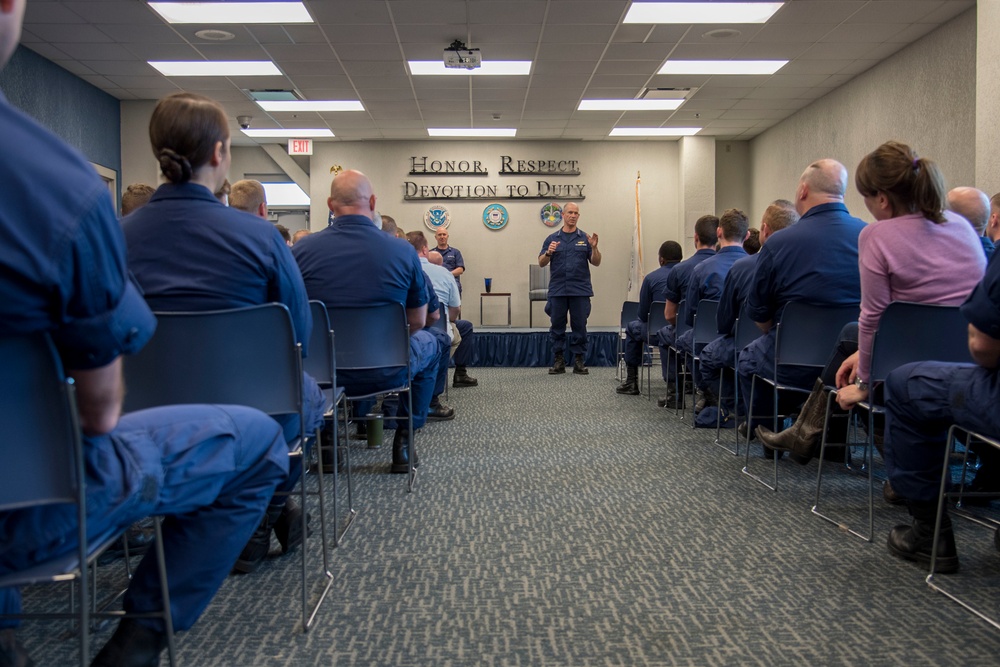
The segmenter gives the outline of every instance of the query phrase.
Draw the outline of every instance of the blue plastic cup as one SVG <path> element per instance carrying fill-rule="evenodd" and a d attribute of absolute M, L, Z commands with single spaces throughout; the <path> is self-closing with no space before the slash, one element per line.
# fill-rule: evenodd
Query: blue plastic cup
<path fill-rule="evenodd" d="M 485 287 L 486 293 L 491 293 L 492 279 L 493 278 L 485 278 Z"/>

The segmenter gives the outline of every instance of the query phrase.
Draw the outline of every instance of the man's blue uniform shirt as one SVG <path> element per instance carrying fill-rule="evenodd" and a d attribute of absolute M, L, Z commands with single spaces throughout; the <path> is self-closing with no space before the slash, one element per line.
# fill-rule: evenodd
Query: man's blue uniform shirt
<path fill-rule="evenodd" d="M 701 299 L 716 300 L 720 298 L 727 275 L 736 261 L 747 257 L 746 251 L 740 245 L 722 247 L 713 255 L 694 267 L 689 282 L 685 298 L 687 303 L 686 314 L 686 324 L 693 326 L 698 304 Z"/>
<path fill-rule="evenodd" d="M 653 302 L 664 301 L 667 289 L 667 283 L 672 270 L 679 262 L 672 262 L 662 266 L 644 277 L 640 290 L 638 313 L 638 318 L 643 322 L 648 322 L 649 313 Z"/>
<path fill-rule="evenodd" d="M 697 265 L 716 254 L 713 249 L 700 249 L 693 255 L 675 266 L 668 277 L 665 299 L 676 304 L 685 299 L 687 289 L 692 273 Z"/>
<path fill-rule="evenodd" d="M 450 246 L 443 250 L 438 248 L 432 249 L 441 255 L 443 260 L 443 266 L 450 272 L 459 267 L 465 268 L 464 260 L 460 250 Z M 459 285 L 461 284 L 461 276 L 454 276 Z"/>
<path fill-rule="evenodd" d="M 560 229 L 550 235 L 544 240 L 539 256 L 546 253 L 551 242 L 558 241 L 559 245 L 550 259 L 550 279 L 548 295 L 561 297 L 576 296 L 593 296 L 589 261 L 592 255 L 592 248 L 585 233 L 578 228 L 574 232 L 568 233 Z"/>
<path fill-rule="evenodd" d="M 717 321 L 718 333 L 725 336 L 732 335 L 734 331 L 736 320 L 745 301 L 752 283 L 758 259 L 760 255 L 756 254 L 738 259 L 732 266 L 726 277 L 717 313 Z"/>
<path fill-rule="evenodd" d="M 866 223 L 850 215 L 843 203 L 828 203 L 813 207 L 795 224 L 773 234 L 762 247 L 748 301 L 748 313 L 755 322 L 766 322 L 779 319 L 784 306 L 792 300 L 815 305 L 847 305 L 860 303 L 860 275 L 858 265 L 858 238 Z"/>

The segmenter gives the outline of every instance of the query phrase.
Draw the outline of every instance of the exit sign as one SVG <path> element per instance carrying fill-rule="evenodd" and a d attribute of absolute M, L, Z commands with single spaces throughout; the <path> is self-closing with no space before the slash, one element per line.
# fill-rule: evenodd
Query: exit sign
<path fill-rule="evenodd" d="M 313 143 L 312 139 L 290 139 L 288 145 L 288 151 L 289 155 L 313 155 Z"/>

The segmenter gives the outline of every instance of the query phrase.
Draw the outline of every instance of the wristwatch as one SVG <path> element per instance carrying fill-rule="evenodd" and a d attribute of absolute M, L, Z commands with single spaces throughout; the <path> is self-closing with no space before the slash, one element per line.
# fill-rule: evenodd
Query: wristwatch
<path fill-rule="evenodd" d="M 860 377 L 857 377 L 855 383 L 858 389 L 862 391 L 868 391 L 869 387 L 867 382 L 862 381 Z"/>

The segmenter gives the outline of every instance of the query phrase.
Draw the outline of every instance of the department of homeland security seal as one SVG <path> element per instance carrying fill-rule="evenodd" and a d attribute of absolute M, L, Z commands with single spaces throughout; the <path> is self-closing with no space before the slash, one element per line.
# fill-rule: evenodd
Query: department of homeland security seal
<path fill-rule="evenodd" d="M 426 226 L 433 231 L 443 228 L 447 228 L 450 224 L 450 215 L 448 211 L 444 206 L 437 205 L 429 208 L 424 215 L 424 221 Z"/>
<path fill-rule="evenodd" d="M 505 207 L 498 203 L 488 205 L 484 210 L 483 215 L 483 222 L 486 227 L 495 231 L 502 229 L 507 225 L 509 218 L 508 213 Z"/>
<path fill-rule="evenodd" d="M 562 221 L 562 209 L 558 204 L 550 202 L 542 207 L 540 213 L 541 222 L 549 227 L 555 227 L 561 225 Z"/>

